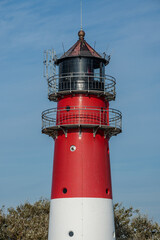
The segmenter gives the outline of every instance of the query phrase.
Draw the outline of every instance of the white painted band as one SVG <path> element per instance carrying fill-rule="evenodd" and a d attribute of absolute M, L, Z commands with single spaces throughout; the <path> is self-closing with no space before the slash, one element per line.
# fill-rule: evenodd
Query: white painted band
<path fill-rule="evenodd" d="M 62 198 L 60 199 L 55 199 L 51 200 L 50 210 L 49 231 L 49 235 L 48 240 L 115 240 L 114 218 L 113 215 L 113 204 L 111 199 L 97 198 Z M 69 232 L 73 237 L 69 236 Z"/>

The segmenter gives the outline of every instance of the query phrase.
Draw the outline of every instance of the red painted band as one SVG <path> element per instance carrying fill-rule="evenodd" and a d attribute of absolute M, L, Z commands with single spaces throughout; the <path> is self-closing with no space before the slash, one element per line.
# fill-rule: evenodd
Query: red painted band
<path fill-rule="evenodd" d="M 58 104 L 57 109 L 64 108 L 68 106 L 72 106 L 85 107 L 92 107 L 96 108 L 96 107 L 100 108 L 102 107 L 108 109 L 109 107 L 109 102 L 105 101 L 104 97 L 98 97 L 95 95 L 94 95 L 76 94 L 75 96 L 71 95 L 64 96 L 64 98 L 61 98 L 58 102 Z"/>
<path fill-rule="evenodd" d="M 53 179 L 52 186 L 52 194 L 51 198 L 61 198 L 80 197 L 84 197 L 107 198 L 112 199 L 111 178 L 108 140 L 104 138 L 104 134 L 102 130 L 98 132 L 94 138 L 92 129 L 82 129 L 81 138 L 79 135 L 79 130 L 73 129 L 68 131 L 66 138 L 63 132 L 61 132 L 55 142 L 54 165 Z M 76 149 L 73 152 L 71 146 L 75 146 Z"/>

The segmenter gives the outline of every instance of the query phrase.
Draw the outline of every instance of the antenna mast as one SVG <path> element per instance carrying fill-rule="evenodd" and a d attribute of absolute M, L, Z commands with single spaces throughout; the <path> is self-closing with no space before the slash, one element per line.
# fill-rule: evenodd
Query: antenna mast
<path fill-rule="evenodd" d="M 83 29 L 82 26 L 82 0 L 81 1 L 81 31 Z"/>

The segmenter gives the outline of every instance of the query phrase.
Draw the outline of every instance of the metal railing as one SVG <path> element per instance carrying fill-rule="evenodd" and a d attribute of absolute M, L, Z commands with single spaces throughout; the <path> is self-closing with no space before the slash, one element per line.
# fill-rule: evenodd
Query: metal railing
<path fill-rule="evenodd" d="M 60 95 L 75 92 L 85 92 L 96 93 L 96 94 L 100 93 L 105 95 L 108 96 L 109 100 L 111 100 L 115 99 L 115 95 L 116 95 L 115 91 L 115 87 L 116 81 L 114 77 L 107 75 L 106 74 L 103 78 L 98 74 L 80 73 L 71 73 L 69 74 L 63 74 L 62 76 L 56 75 L 51 76 L 48 80 L 48 95 L 50 100 L 52 100 L 58 96 L 56 95 Z"/>
<path fill-rule="evenodd" d="M 83 126 L 83 125 L 92 127 L 93 126 L 105 127 L 118 129 L 120 133 L 121 132 L 122 126 L 122 116 L 120 111 L 114 109 L 110 109 L 108 110 L 105 108 L 85 107 L 81 108 L 77 107 L 71 107 L 67 106 L 66 108 L 62 108 L 60 109 L 54 108 L 46 110 L 42 113 L 42 130 L 48 128 L 50 128 L 58 126 L 65 126 L 67 127 L 75 125 Z"/>

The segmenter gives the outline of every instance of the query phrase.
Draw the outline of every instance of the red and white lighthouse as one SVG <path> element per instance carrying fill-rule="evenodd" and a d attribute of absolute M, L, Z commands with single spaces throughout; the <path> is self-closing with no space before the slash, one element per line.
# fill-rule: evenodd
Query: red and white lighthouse
<path fill-rule="evenodd" d="M 105 75 L 105 66 L 108 65 L 110 58 L 105 53 L 103 56 L 96 52 L 85 40 L 85 33 L 82 29 L 78 34 L 79 38 L 77 42 L 61 57 L 57 58 L 53 51 L 47 51 L 44 63 L 46 67 L 46 75 L 48 83 L 48 96 L 49 100 L 57 102 L 57 108 L 48 109 L 42 113 L 42 132 L 52 137 L 55 141 L 53 174 L 49 226 L 49 240 L 108 240 L 115 239 L 115 234 L 112 195 L 109 149 L 109 138 L 121 132 L 121 113 L 117 110 L 109 108 L 109 101 L 115 100 L 115 80 L 112 76 Z M 58 74 L 55 72 L 58 67 Z"/>

